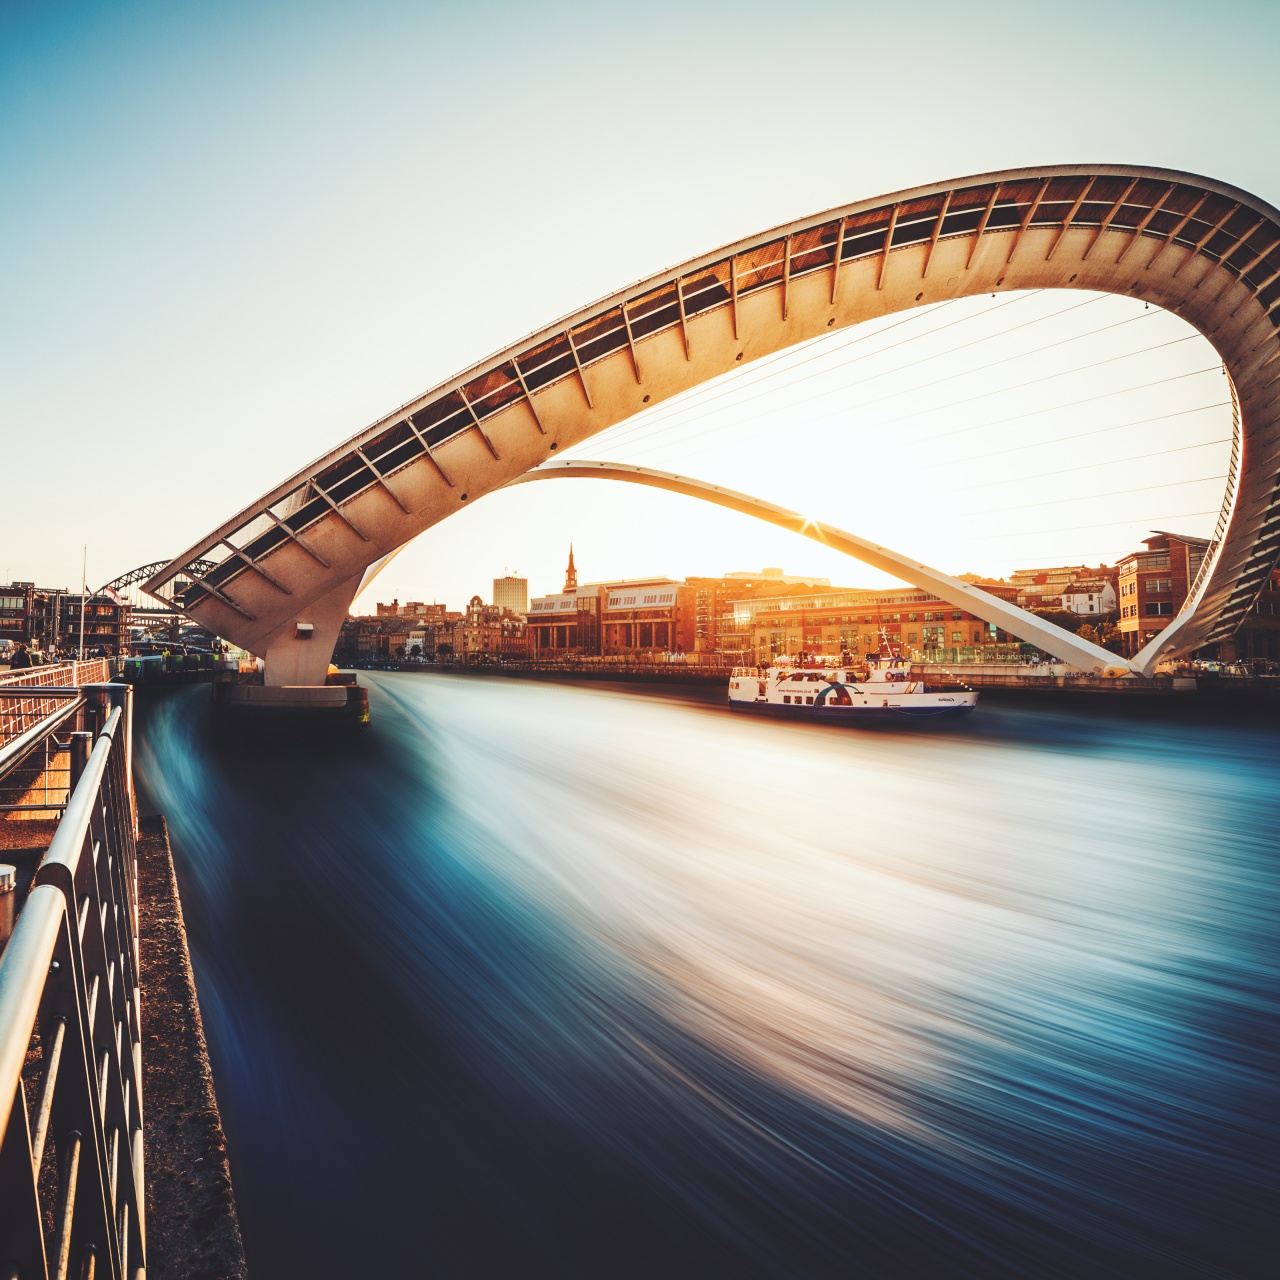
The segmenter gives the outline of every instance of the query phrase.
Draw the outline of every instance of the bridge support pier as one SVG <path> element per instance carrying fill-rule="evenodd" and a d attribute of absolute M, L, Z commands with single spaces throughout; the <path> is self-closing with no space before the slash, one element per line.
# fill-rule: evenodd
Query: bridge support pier
<path fill-rule="evenodd" d="M 344 620 L 365 576 L 363 571 L 341 583 L 275 631 L 266 636 L 257 647 L 265 663 L 264 684 L 273 687 L 325 686 L 331 658 Z"/>

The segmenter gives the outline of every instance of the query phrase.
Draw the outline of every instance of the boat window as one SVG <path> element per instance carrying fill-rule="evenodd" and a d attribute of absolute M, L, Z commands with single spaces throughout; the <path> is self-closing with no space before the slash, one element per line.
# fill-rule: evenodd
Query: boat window
<path fill-rule="evenodd" d="M 805 700 L 807 705 L 812 705 L 814 702 L 814 696 L 808 696 Z"/>
<path fill-rule="evenodd" d="M 790 705 L 791 699 L 790 695 L 783 695 L 783 702 Z"/>

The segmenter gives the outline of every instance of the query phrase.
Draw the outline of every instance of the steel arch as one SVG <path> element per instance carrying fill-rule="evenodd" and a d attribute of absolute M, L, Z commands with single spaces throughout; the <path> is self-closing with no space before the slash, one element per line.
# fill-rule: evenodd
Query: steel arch
<path fill-rule="evenodd" d="M 1005 171 L 914 188 L 803 219 L 691 260 L 607 297 L 522 340 L 394 411 L 290 477 L 152 576 L 144 589 L 163 598 L 180 575 L 193 580 L 175 603 L 201 623 L 265 657 L 270 683 L 319 683 L 345 612 L 370 567 L 458 508 L 608 427 L 733 368 L 839 327 L 950 298 L 1027 288 L 1076 288 L 1134 296 L 1178 313 L 1209 339 L 1224 361 L 1237 411 L 1230 476 L 1212 546 L 1182 613 L 1133 660 L 1133 669 L 1148 674 L 1159 659 L 1231 634 L 1247 612 L 1280 553 L 1280 271 L 1280 211 L 1246 192 L 1216 181 L 1176 171 L 1117 165 L 1070 165 Z M 306 619 L 316 640 L 304 641 L 294 623 Z M 197 572 L 199 558 L 217 561 L 213 570 Z"/>

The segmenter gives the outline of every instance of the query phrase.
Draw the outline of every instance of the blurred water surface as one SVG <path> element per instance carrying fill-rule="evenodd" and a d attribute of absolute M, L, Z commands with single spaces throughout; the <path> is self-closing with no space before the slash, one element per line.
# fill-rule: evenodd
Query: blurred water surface
<path fill-rule="evenodd" d="M 170 823 L 249 1257 L 254 1277 L 400 1276 L 730 1277 L 1274 1274 L 1280 1192 L 1279 949 L 1280 726 L 986 705 L 962 731 L 860 731 L 734 717 L 718 703 L 607 689 L 442 676 L 370 675 L 372 727 L 357 743 L 234 748 L 211 737 L 205 688 L 182 690 L 139 709 L 140 771 L 147 799 Z"/>

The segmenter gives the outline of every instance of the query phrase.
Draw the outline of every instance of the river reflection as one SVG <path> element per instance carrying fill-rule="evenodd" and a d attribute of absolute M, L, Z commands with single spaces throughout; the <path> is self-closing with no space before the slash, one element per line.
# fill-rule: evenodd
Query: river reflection
<path fill-rule="evenodd" d="M 858 731 L 733 717 L 716 702 L 496 679 L 380 674 L 369 677 L 373 725 L 360 743 L 235 751 L 209 737 L 205 689 L 184 690 L 140 710 L 141 771 L 152 802 L 169 816 L 253 1275 L 678 1276 L 1266 1274 L 1275 1257 L 1277 1082 L 1278 730 L 1266 724 L 985 706 L 962 731 Z"/>

